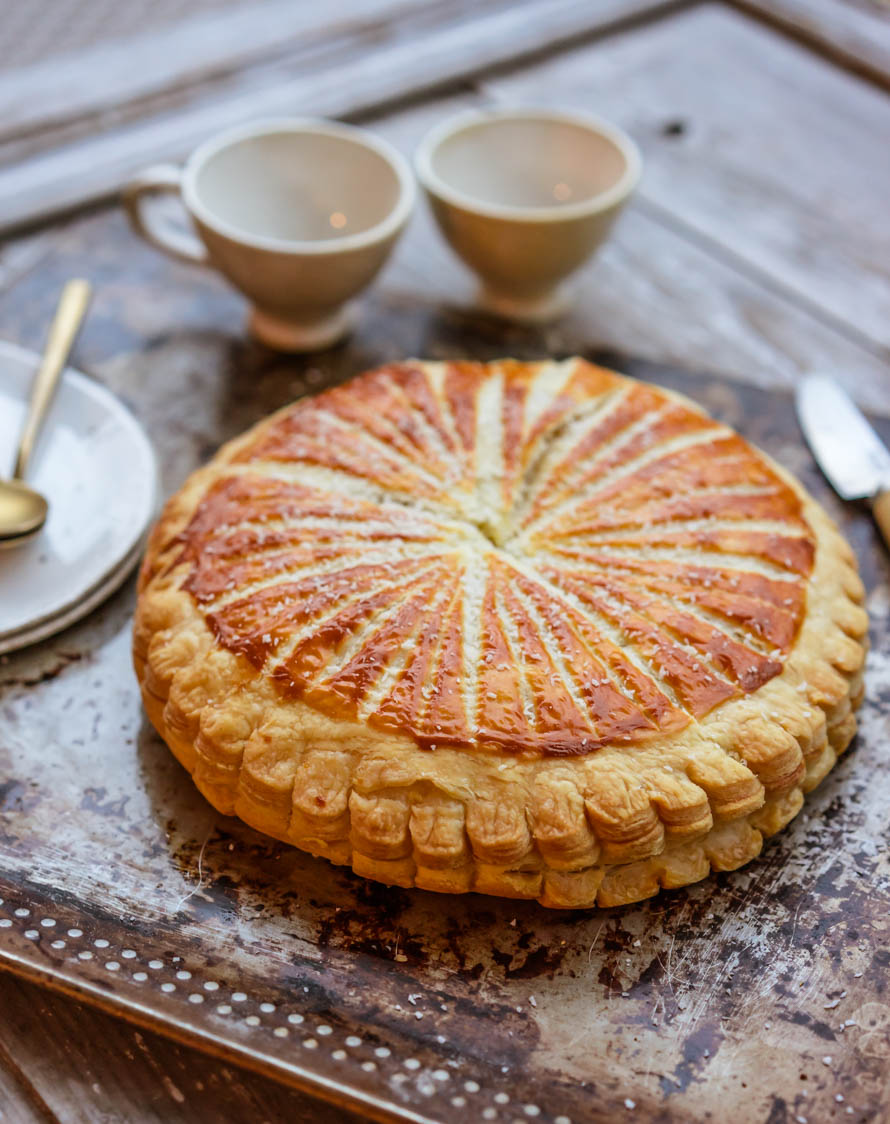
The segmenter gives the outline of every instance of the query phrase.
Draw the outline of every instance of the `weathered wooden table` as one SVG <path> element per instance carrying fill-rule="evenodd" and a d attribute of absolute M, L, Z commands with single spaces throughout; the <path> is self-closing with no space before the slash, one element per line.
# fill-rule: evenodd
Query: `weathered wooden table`
<path fill-rule="evenodd" d="M 313 6 L 268 0 L 261 6 L 206 0 L 184 21 L 175 4 L 119 6 L 66 0 L 68 54 L 41 38 L 33 22 L 9 22 L 18 64 L 0 75 L 0 224 L 8 233 L 0 255 L 0 337 L 38 348 L 62 282 L 74 274 L 92 278 L 97 296 L 76 356 L 78 363 L 121 395 L 142 419 L 160 449 L 167 491 L 220 442 L 295 394 L 405 353 L 444 355 L 614 352 L 771 388 L 788 387 L 809 368 L 834 370 L 865 405 L 890 413 L 890 16 L 880 0 L 748 0 L 735 4 L 621 0 L 526 0 L 522 3 L 368 0 Z M 515 101 L 585 107 L 625 125 L 642 147 L 647 167 L 641 189 L 606 248 L 579 279 L 577 305 L 564 321 L 540 332 L 506 327 L 472 313 L 472 282 L 448 253 L 422 209 L 364 306 L 362 320 L 350 343 L 310 360 L 288 360 L 260 351 L 241 335 L 241 302 L 210 275 L 168 263 L 133 239 L 109 193 L 139 164 L 184 154 L 197 138 L 245 116 L 281 111 L 341 115 L 373 127 L 408 153 L 430 124 L 467 105 Z M 353 1116 L 278 1084 L 0 972 L 0 1121 L 120 1121 L 350 1120 Z M 124 620 L 133 596 L 131 582 L 99 619 L 0 664 L 0 689 L 13 701 L 88 657 L 103 620 Z M 878 1027 L 859 1088 L 809 1119 L 887 1120 L 890 1104 L 880 1079 L 890 1040 Z M 799 1096 L 766 1100 L 760 1118 L 773 1124 L 807 1119 L 804 1073 Z M 20 811 L 21 790 L 6 783 L 3 724 L 0 718 L 0 818 Z M 703 1080 L 700 1120 L 721 1115 Z M 720 383 L 712 380 L 709 400 L 720 407 Z M 103 41 L 109 35 L 127 37 L 125 50 Z M 93 31 L 82 29 L 85 10 L 93 12 Z M 686 1119 L 666 1106 L 657 1118 Z"/>

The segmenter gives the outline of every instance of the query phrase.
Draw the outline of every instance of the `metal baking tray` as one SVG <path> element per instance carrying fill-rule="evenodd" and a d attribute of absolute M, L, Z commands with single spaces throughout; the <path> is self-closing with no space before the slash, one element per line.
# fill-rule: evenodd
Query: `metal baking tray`
<path fill-rule="evenodd" d="M 571 913 L 478 896 L 451 897 L 373 885 L 258 834 L 206 804 L 143 717 L 129 658 L 133 582 L 79 627 L 0 663 L 0 965 L 382 1120 L 581 1121 L 864 1121 L 888 1119 L 890 888 L 887 853 L 890 694 L 890 566 L 866 511 L 841 506 L 828 491 L 801 442 L 789 396 L 641 363 L 615 365 L 693 396 L 796 471 L 842 522 L 862 562 L 872 620 L 872 651 L 859 738 L 801 814 L 750 866 L 632 907 Z M 136 401 L 177 477 L 228 432 L 224 422 L 201 444 Z M 309 367 L 274 391 L 278 398 L 330 377 Z M 222 417 L 209 379 L 195 393 L 206 395 L 206 417 Z"/>

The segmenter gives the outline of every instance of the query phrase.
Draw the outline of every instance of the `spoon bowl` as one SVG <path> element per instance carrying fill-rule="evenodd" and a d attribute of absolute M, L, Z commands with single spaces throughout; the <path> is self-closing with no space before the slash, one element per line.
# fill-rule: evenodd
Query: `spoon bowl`
<path fill-rule="evenodd" d="M 40 530 L 47 518 L 49 506 L 47 500 L 39 493 L 23 482 L 18 480 L 0 481 L 0 549 L 10 548 L 21 544 L 28 540 Z"/>

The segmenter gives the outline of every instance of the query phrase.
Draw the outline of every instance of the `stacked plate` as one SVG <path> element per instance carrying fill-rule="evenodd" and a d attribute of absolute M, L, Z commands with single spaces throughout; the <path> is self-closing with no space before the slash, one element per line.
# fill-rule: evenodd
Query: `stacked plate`
<path fill-rule="evenodd" d="M 0 653 L 10 652 L 63 630 L 98 606 L 120 586 L 138 562 L 148 527 L 154 514 L 158 491 L 156 459 L 146 434 L 132 415 L 107 389 L 71 369 L 65 371 L 30 466 L 27 481 L 49 499 L 49 517 L 39 536 L 23 546 L 0 551 Z M 37 354 L 0 342 L 0 452 L 11 464 L 38 358 Z"/>

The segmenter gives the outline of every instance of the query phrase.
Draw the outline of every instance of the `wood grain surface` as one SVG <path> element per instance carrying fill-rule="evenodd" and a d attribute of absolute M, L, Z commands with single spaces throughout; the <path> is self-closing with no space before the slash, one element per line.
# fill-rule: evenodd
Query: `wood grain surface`
<path fill-rule="evenodd" d="M 77 51 L 42 59 L 28 66 L 12 66 L 0 75 L 0 141 L 101 114 L 174 90 L 180 101 L 188 101 L 188 90 L 267 60 L 318 49 L 322 43 L 354 36 L 380 37 L 391 23 L 433 8 L 443 0 L 350 0 L 348 5 L 293 4 L 292 0 L 265 0 L 258 4 L 240 4 L 193 15 L 183 10 L 179 19 L 121 38 L 101 39 Z M 101 83 L 90 80 L 101 73 Z"/>
<path fill-rule="evenodd" d="M 864 75 L 886 88 L 890 88 L 890 6 L 886 0 L 736 0 L 737 6 L 760 16 L 775 26 L 780 27 L 831 58 Z"/>
<path fill-rule="evenodd" d="M 676 8 L 676 0 L 600 0 L 594 7 L 585 0 L 528 0 L 506 5 L 487 3 L 481 12 L 463 3 L 435 7 L 439 22 L 414 28 L 413 36 L 405 35 L 404 17 L 354 35 L 345 45 L 332 42 L 329 52 L 298 51 L 279 63 L 239 71 L 225 82 L 199 88 L 195 98 L 177 98 L 120 125 L 116 111 L 105 121 L 84 117 L 68 136 L 39 132 L 0 148 L 0 229 L 10 229 L 65 210 L 114 195 L 135 171 L 155 161 L 184 158 L 200 141 L 215 132 L 253 118 L 291 115 L 348 118 L 366 110 L 454 84 L 501 62 L 533 55 L 620 25 L 639 14 Z"/>

